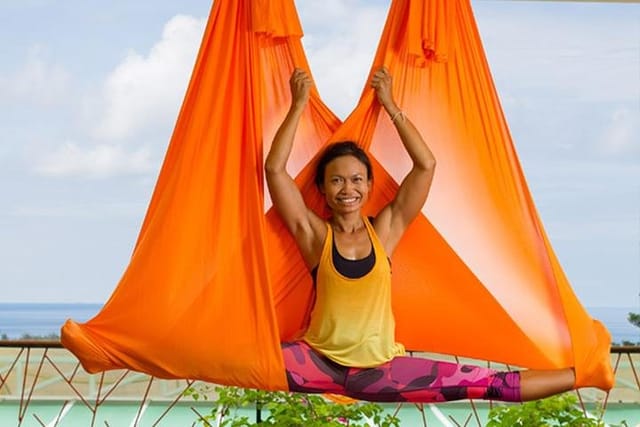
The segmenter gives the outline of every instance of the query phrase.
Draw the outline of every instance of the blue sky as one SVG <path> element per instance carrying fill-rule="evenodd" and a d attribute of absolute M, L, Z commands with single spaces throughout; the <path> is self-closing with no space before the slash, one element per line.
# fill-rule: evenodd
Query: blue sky
<path fill-rule="evenodd" d="M 183 96 L 211 4 L 208 0 L 152 1 L 7 0 L 0 3 L 0 157 L 0 302 L 105 302 L 127 265 Z M 576 293 L 586 306 L 640 307 L 640 5 L 627 4 L 572 3 L 476 0 L 472 2 L 494 78 L 526 177 L 549 236 Z M 322 2 L 298 1 L 297 5 L 306 35 L 303 39 L 319 90 L 328 105 L 343 118 L 352 109 L 363 85 L 386 14 L 387 1 L 327 0 Z"/>

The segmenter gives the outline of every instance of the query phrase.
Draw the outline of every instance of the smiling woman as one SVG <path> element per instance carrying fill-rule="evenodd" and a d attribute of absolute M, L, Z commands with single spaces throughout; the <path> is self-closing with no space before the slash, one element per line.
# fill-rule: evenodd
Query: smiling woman
<path fill-rule="evenodd" d="M 315 182 L 325 199 L 331 215 L 326 221 L 305 205 L 302 195 L 286 168 L 301 115 L 307 104 L 312 81 L 305 71 L 296 68 L 291 77 L 291 108 L 276 134 L 265 163 L 266 178 L 274 205 L 293 237 L 314 279 L 315 297 L 308 327 L 299 341 L 283 343 L 283 354 L 289 390 L 310 393 L 335 393 L 372 401 L 396 401 L 431 402 L 475 398 L 510 401 L 533 400 L 570 390 L 575 384 L 574 369 L 514 372 L 496 372 L 489 369 L 420 358 L 405 357 L 405 348 L 395 340 L 395 321 L 392 309 L 390 259 L 401 237 L 419 213 L 426 200 L 435 170 L 436 160 L 416 128 L 393 100 L 391 75 L 384 67 L 373 73 L 371 83 L 378 100 L 388 114 L 413 162 L 413 166 L 398 189 L 394 198 L 371 219 L 364 217 L 362 211 L 369 198 L 373 179 L 371 163 L 365 151 L 351 141 L 329 144 L 317 161 Z"/>
<path fill-rule="evenodd" d="M 287 161 L 290 156 L 298 123 L 308 101 L 312 81 L 305 71 L 296 68 L 291 77 L 292 104 L 287 116 L 277 132 L 265 163 L 266 178 L 274 205 L 295 238 L 304 259 L 309 267 L 317 266 L 326 236 L 326 225 L 320 217 L 306 206 L 296 184 L 286 170 Z M 371 85 L 375 89 L 378 100 L 396 126 L 402 142 L 413 162 L 413 166 L 403 181 L 393 201 L 380 211 L 375 220 L 374 227 L 390 257 L 398 242 L 409 225 L 419 213 L 427 197 L 435 168 L 435 158 L 415 127 L 399 108 L 393 98 L 390 73 L 382 67 L 372 76 Z M 345 143 L 329 147 L 319 161 L 315 181 L 332 213 L 330 222 L 335 229 L 337 243 L 344 241 L 359 242 L 363 244 L 345 250 L 354 254 L 370 247 L 365 229 L 361 211 L 368 200 L 373 178 L 371 163 L 366 154 L 353 143 Z"/>

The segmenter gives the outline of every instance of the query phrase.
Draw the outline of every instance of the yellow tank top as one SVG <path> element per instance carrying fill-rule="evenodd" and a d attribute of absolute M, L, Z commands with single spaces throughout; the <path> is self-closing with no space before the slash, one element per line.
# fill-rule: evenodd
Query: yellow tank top
<path fill-rule="evenodd" d="M 385 251 L 368 219 L 363 218 L 375 255 L 375 265 L 365 276 L 355 279 L 343 276 L 335 268 L 332 257 L 333 231 L 329 224 L 318 268 L 316 282 L 316 300 L 311 316 L 309 326 L 303 338 L 309 345 L 330 359 L 344 366 L 359 367 L 371 367 L 379 365 L 405 353 L 404 345 L 395 342 L 395 323 L 391 303 L 391 271 Z"/>

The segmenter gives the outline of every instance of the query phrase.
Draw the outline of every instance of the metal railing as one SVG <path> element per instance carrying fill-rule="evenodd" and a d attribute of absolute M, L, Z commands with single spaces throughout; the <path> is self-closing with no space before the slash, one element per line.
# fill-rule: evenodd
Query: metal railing
<path fill-rule="evenodd" d="M 62 347 L 58 341 L 0 341 L 0 423 L 13 423 L 17 426 L 59 426 L 73 408 L 77 415 L 81 407 L 86 425 L 115 426 L 121 424 L 108 418 L 119 416 L 125 406 L 118 406 L 126 402 L 134 412 L 128 425 L 136 426 L 141 425 L 159 426 L 176 411 L 189 412 L 195 426 L 202 418 L 203 402 L 196 402 L 183 392 L 199 385 L 194 380 L 166 380 L 127 370 L 117 370 L 92 375 L 85 372 L 74 355 Z M 583 389 L 576 393 L 585 413 L 593 403 L 598 404 L 600 416 L 605 415 L 611 402 L 636 406 L 640 411 L 640 347 L 630 346 L 612 347 L 611 354 L 617 385 L 608 394 L 595 389 Z M 448 416 L 450 425 L 481 425 L 481 417 L 478 413 L 478 403 L 470 400 L 464 405 L 468 410 L 464 415 Z M 413 405 L 421 413 L 419 418 L 427 425 L 424 405 Z M 501 369 L 500 365 L 492 364 L 494 368 Z M 147 410 L 153 403 L 154 411 Z M 395 412 L 402 408 L 400 403 Z"/>

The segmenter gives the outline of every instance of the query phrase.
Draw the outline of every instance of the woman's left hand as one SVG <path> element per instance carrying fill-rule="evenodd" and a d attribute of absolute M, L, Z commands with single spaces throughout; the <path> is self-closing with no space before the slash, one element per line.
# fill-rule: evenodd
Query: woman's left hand
<path fill-rule="evenodd" d="M 392 92 L 392 77 L 389 72 L 385 67 L 382 67 L 374 73 L 371 81 L 371 85 L 374 89 L 378 100 L 387 110 L 395 104 Z"/>

